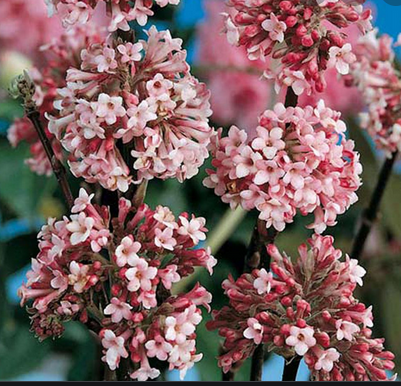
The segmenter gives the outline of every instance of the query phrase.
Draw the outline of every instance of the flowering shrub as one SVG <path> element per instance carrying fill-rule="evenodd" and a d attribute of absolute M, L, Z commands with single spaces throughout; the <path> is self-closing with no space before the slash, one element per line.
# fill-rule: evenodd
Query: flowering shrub
<path fill-rule="evenodd" d="M 130 173 L 131 165 L 138 172 L 134 182 L 155 178 L 176 178 L 180 181 L 194 176 L 209 154 L 207 149 L 213 130 L 208 123 L 208 117 L 211 113 L 209 106 L 209 94 L 205 85 L 190 75 L 185 52 L 181 47 L 182 39 L 173 39 L 168 31 L 159 31 L 153 26 L 148 32 L 148 40 L 135 43 L 123 43 L 115 40 L 90 46 L 81 53 L 82 61 L 80 68 L 72 68 L 67 71 L 67 87 L 60 90 L 55 106 L 60 113 L 50 117 L 49 131 L 62 141 L 64 147 L 71 155 L 69 163 L 73 174 L 77 177 L 84 177 L 88 183 L 99 182 L 105 189 L 127 191 L 133 177 Z M 130 149 L 130 166 L 123 158 L 118 146 L 119 140 Z"/>
<path fill-rule="evenodd" d="M 232 16 L 227 14 L 226 25 L 227 38 L 231 44 L 245 46 L 250 60 L 270 58 L 266 67 L 265 77 L 275 79 L 276 89 L 286 86 L 292 87 L 297 96 L 305 92 L 309 94 L 314 90 L 321 92 L 326 86 L 322 72 L 327 68 L 335 68 L 339 74 L 347 74 L 349 70 L 349 65 L 355 61 L 355 56 L 351 50 L 351 45 L 345 42 L 342 33 L 337 29 L 342 29 L 354 24 L 364 31 L 371 29 L 371 10 L 363 10 L 361 5 L 346 1 L 324 1 L 318 2 L 314 0 L 303 1 L 295 0 L 230 0 L 228 4 L 235 9 L 236 13 Z M 333 27 L 322 24 L 323 19 L 328 21 Z"/>
<path fill-rule="evenodd" d="M 92 16 L 95 8 L 101 3 L 105 6 L 110 17 L 109 30 L 114 32 L 118 29 L 128 31 L 130 28 L 128 22 L 135 21 L 142 26 L 146 24 L 149 16 L 153 15 L 152 7 L 155 2 L 160 7 L 164 7 L 170 4 L 176 5 L 180 3 L 180 0 L 44 0 L 48 6 L 49 15 L 51 15 L 57 12 L 62 20 L 64 26 L 68 28 L 77 24 L 85 24 Z"/>
<path fill-rule="evenodd" d="M 240 205 L 246 210 L 256 209 L 260 212 L 259 218 L 265 221 L 268 228 L 272 226 L 278 231 L 282 231 L 287 223 L 291 223 L 298 210 L 303 216 L 314 212 L 315 220 L 309 227 L 321 234 L 327 226 L 335 226 L 337 215 L 345 212 L 357 199 L 355 192 L 361 184 L 359 176 L 362 170 L 359 160 L 359 155 L 354 150 L 354 142 L 344 138 L 346 127 L 339 114 L 328 108 L 320 101 L 316 107 L 307 106 L 303 108 L 285 108 L 283 104 L 277 104 L 273 110 L 267 110 L 260 116 L 256 138 L 248 142 L 247 133 L 232 126 L 227 137 L 217 138 L 212 150 L 214 158 L 212 164 L 215 169 L 208 171 L 209 177 L 203 182 L 206 186 L 214 189 L 215 193 L 233 208 Z"/>
<path fill-rule="evenodd" d="M 59 159 L 63 159 L 62 148 L 60 143 L 48 129 L 45 115 L 55 111 L 53 106 L 57 93 L 57 89 L 66 86 L 66 75 L 69 67 L 78 65 L 77 60 L 82 49 L 88 44 L 95 44 L 100 42 L 102 38 L 102 34 L 101 30 L 92 25 L 87 24 L 85 28 L 78 27 L 66 32 L 49 44 L 42 46 L 42 56 L 41 60 L 43 64 L 30 70 L 29 72 L 35 84 L 36 92 L 34 96 L 34 100 L 40 113 L 42 123 L 45 129 L 45 133 L 52 145 L 54 151 Z M 52 170 L 50 162 L 47 158 L 45 151 L 33 126 L 28 117 L 16 119 L 14 123 L 8 130 L 8 139 L 14 148 L 22 141 L 27 142 L 30 146 L 31 158 L 27 159 L 26 162 L 32 170 L 40 175 L 52 175 Z"/>
<path fill-rule="evenodd" d="M 369 327 L 373 326 L 371 307 L 367 307 L 352 296 L 357 284 L 361 285 L 365 270 L 359 266 L 357 261 L 346 256 L 345 260 L 341 260 L 341 251 L 333 248 L 333 237 L 314 235 L 309 241 L 310 248 L 305 243 L 299 247 L 299 258 L 293 261 L 285 255 L 281 255 L 275 245 L 267 245 L 268 253 L 272 256 L 271 273 L 267 273 L 265 269 L 255 270 L 250 274 L 243 274 L 236 282 L 231 276 L 222 284 L 230 304 L 213 313 L 213 321 L 208 322 L 208 329 L 219 329 L 219 334 L 224 337 L 224 352 L 219 358 L 219 364 L 226 373 L 235 362 L 243 361 L 252 354 L 258 344 L 265 343 L 268 349 L 290 360 L 296 355 L 303 356 L 314 380 L 321 381 L 368 381 L 387 380 L 386 370 L 394 368 L 394 355 L 383 348 L 383 339 L 373 339 Z"/>
<path fill-rule="evenodd" d="M 195 347 L 195 327 L 202 320 L 199 305 L 208 306 L 212 296 L 199 284 L 190 292 L 172 297 L 169 292 L 172 285 L 193 272 L 195 267 L 206 267 L 211 274 L 216 261 L 208 249 L 194 249 L 205 236 L 205 220 L 182 213 L 177 220 L 167 207 L 158 206 L 154 212 L 145 204 L 136 209 L 124 198 L 120 199 L 118 217 L 111 218 L 109 208 L 92 204 L 93 197 L 82 188 L 79 196 L 75 201 L 71 217 L 58 221 L 50 218 L 39 234 L 39 254 L 32 262 L 32 270 L 27 273 L 27 283 L 20 288 L 21 304 L 33 301 L 31 308 L 32 329 L 41 339 L 62 335 L 64 322 L 75 318 L 86 324 L 90 318 L 95 318 L 101 327 L 99 334 L 104 350 L 104 360 L 112 370 L 117 368 L 121 359 L 130 356 L 138 368 L 130 377 L 141 380 L 158 376 L 159 372 L 149 366 L 148 357 L 170 362 L 170 368 L 179 368 L 185 376 L 185 371 L 201 358 Z"/>
<path fill-rule="evenodd" d="M 397 150 L 401 150 L 401 119 L 399 116 L 399 106 L 401 99 L 400 74 L 395 65 L 395 54 L 392 47 L 394 41 L 387 35 L 377 36 L 378 30 L 376 29 L 365 36 L 361 37 L 355 51 L 357 55 L 358 59 L 351 67 L 351 75 L 347 80 L 357 85 L 368 107 L 368 112 L 361 113 L 361 126 L 369 132 L 379 149 L 383 149 L 389 155 Z"/>

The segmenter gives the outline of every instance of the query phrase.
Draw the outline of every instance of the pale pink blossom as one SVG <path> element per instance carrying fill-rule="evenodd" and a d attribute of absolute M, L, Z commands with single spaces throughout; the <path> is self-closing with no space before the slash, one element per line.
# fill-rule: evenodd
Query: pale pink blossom
<path fill-rule="evenodd" d="M 168 355 L 171 351 L 173 347 L 173 346 L 164 339 L 161 335 L 156 335 L 158 336 L 155 336 L 154 340 L 150 340 L 146 342 L 145 346 L 147 350 L 147 355 L 151 358 L 155 357 L 161 361 L 165 361 L 168 357 Z"/>
<path fill-rule="evenodd" d="M 122 63 L 125 63 L 133 61 L 138 61 L 140 60 L 142 56 L 140 52 L 143 50 L 143 45 L 140 43 L 134 43 L 136 44 L 128 43 L 124 43 L 126 44 L 122 44 L 117 47 L 118 51 L 122 54 L 122 58 L 121 59 Z"/>
<path fill-rule="evenodd" d="M 269 293 L 271 289 L 271 284 L 273 277 L 272 272 L 267 272 L 264 268 L 258 271 L 258 278 L 255 280 L 253 285 L 254 287 L 260 295 Z"/>
<path fill-rule="evenodd" d="M 329 54 L 330 58 L 328 64 L 328 65 L 336 68 L 339 74 L 344 75 L 349 74 L 350 65 L 356 61 L 356 56 L 352 52 L 352 48 L 351 44 L 347 43 L 340 47 L 330 47 Z"/>
<path fill-rule="evenodd" d="M 340 319 L 336 321 L 335 325 L 337 329 L 337 339 L 340 341 L 344 339 L 351 341 L 353 340 L 353 335 L 359 332 L 360 328 L 355 324 L 351 322 L 344 320 Z"/>
<path fill-rule="evenodd" d="M 269 32 L 269 36 L 272 40 L 277 41 L 280 43 L 284 41 L 284 32 L 286 31 L 287 27 L 286 23 L 282 21 L 278 21 L 280 20 L 273 14 L 275 13 L 271 13 L 269 17 L 269 19 L 267 19 L 262 22 L 261 27 L 265 30 Z"/>
<path fill-rule="evenodd" d="M 104 118 L 107 124 L 111 125 L 116 123 L 117 119 L 125 115 L 126 111 L 122 105 L 123 101 L 122 97 L 111 97 L 108 95 L 103 93 L 98 96 L 98 102 L 96 106 L 96 113 L 98 117 Z"/>
<path fill-rule="evenodd" d="M 71 222 L 67 224 L 66 228 L 71 233 L 70 240 L 72 245 L 77 245 L 82 243 L 86 241 L 89 237 L 92 229 L 95 223 L 94 218 L 86 216 L 84 212 L 79 213 L 79 214 L 71 216 Z"/>
<path fill-rule="evenodd" d="M 176 239 L 173 236 L 173 230 L 170 228 L 166 228 L 162 230 L 158 228 L 155 231 L 155 245 L 159 247 L 159 248 L 163 248 L 167 250 L 173 251 L 175 246 L 177 243 Z"/>
<path fill-rule="evenodd" d="M 152 281 L 156 276 L 158 271 L 156 267 L 150 267 L 144 258 L 139 258 L 134 261 L 133 267 L 128 269 L 125 274 L 125 275 L 129 282 L 127 287 L 129 291 L 134 292 L 138 291 L 140 289 L 144 291 L 149 291 L 152 287 Z"/>
<path fill-rule="evenodd" d="M 133 307 L 128 304 L 119 300 L 119 299 L 114 297 L 103 311 L 105 315 L 111 315 L 111 319 L 113 323 L 118 323 L 122 321 L 123 319 L 127 320 L 131 320 L 132 316 L 131 310 L 132 308 Z"/>
<path fill-rule="evenodd" d="M 334 365 L 335 364 L 333 363 L 338 361 L 340 357 L 340 353 L 334 348 L 330 348 L 327 350 L 325 350 L 321 352 L 317 362 L 316 362 L 315 366 L 315 370 L 323 370 L 327 372 L 333 371 L 332 370 Z"/>
<path fill-rule="evenodd" d="M 71 210 L 72 213 L 78 213 L 84 211 L 91 202 L 95 195 L 93 193 L 89 195 L 86 191 L 85 189 L 81 188 L 79 191 L 79 196 L 75 200 L 74 205 Z"/>
<path fill-rule="evenodd" d="M 133 238 L 129 236 L 125 236 L 121 241 L 120 245 L 118 245 L 115 251 L 116 262 L 119 267 L 122 267 L 128 264 L 131 266 L 135 266 L 135 265 L 139 259 L 138 253 L 141 248 L 141 244 L 138 242 L 133 240 Z"/>
<path fill-rule="evenodd" d="M 116 336 L 114 332 L 110 330 L 105 330 L 102 340 L 102 346 L 106 349 L 105 356 L 101 359 L 107 363 L 111 370 L 118 368 L 121 357 L 126 358 L 130 356 L 124 346 L 125 341 L 123 337 L 119 336 Z"/>
<path fill-rule="evenodd" d="M 204 241 L 206 238 L 205 232 L 204 234 L 206 220 L 201 217 L 197 218 L 193 217 L 189 220 L 185 217 L 181 216 L 180 219 L 181 226 L 178 229 L 178 234 L 185 236 L 189 236 L 196 245 L 200 241 Z"/>
<path fill-rule="evenodd" d="M 253 318 L 249 318 L 247 322 L 248 327 L 245 329 L 243 334 L 245 338 L 253 340 L 256 344 L 260 344 L 262 340 L 263 336 L 263 328 L 261 324 L 259 323 L 257 319 Z"/>
<path fill-rule="evenodd" d="M 88 272 L 89 270 L 89 266 L 85 265 L 81 265 L 78 263 L 74 261 L 72 261 L 70 265 L 70 273 L 68 276 L 68 280 L 69 284 L 73 286 L 75 291 L 78 293 L 82 293 L 89 279 Z"/>
<path fill-rule="evenodd" d="M 290 331 L 290 336 L 286 338 L 286 344 L 289 346 L 294 347 L 295 352 L 299 355 L 302 356 L 312 347 L 316 345 L 316 340 L 314 337 L 314 329 L 311 327 L 300 328 L 295 326 L 291 326 Z"/>

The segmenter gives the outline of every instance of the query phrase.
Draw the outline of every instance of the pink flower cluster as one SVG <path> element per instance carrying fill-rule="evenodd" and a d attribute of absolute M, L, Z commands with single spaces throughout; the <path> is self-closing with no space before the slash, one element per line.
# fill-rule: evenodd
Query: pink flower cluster
<path fill-rule="evenodd" d="M 340 118 L 340 114 L 328 108 L 320 101 L 316 107 L 306 106 L 305 108 L 293 107 L 286 108 L 280 103 L 275 106 L 273 110 L 267 110 L 260 116 L 256 139 L 249 141 L 246 132 L 233 127 L 228 131 L 228 136 L 222 138 L 220 132 L 212 148 L 214 169 L 208 171 L 209 176 L 203 183 L 234 208 L 240 204 L 245 210 L 257 209 L 260 213 L 258 219 L 265 220 L 267 228 L 272 227 L 281 232 L 287 223 L 291 223 L 298 210 L 304 216 L 312 212 L 315 217 L 314 221 L 309 227 L 321 234 L 327 226 L 335 226 L 337 215 L 344 213 L 357 199 L 356 191 L 361 184 L 359 176 L 362 171 L 358 153 L 355 152 L 353 141 L 345 139 L 346 124 Z"/>
<path fill-rule="evenodd" d="M 109 208 L 90 203 L 94 196 L 81 189 L 70 216 L 60 221 L 51 218 L 39 234 L 39 253 L 36 259 L 32 259 L 32 270 L 27 273 L 28 282 L 19 289 L 22 305 L 28 301 L 33 302 L 29 311 L 32 315 L 32 330 L 42 339 L 51 336 L 59 336 L 63 331 L 63 323 L 75 318 L 86 324 L 90 318 L 95 318 L 101 327 L 100 335 L 105 355 L 103 359 L 113 371 L 118 366 L 121 358 L 126 358 L 130 355 L 137 369 L 131 376 L 142 381 L 157 376 L 159 371 L 149 368 L 148 357 L 168 361 L 171 368 L 177 368 L 184 372 L 202 357 L 195 352 L 195 327 L 202 319 L 198 305 L 204 305 L 207 309 L 212 296 L 199 284 L 189 293 L 171 297 L 169 290 L 173 284 L 194 271 L 194 267 L 206 267 L 211 274 L 216 261 L 208 249 L 194 249 L 205 236 L 205 220 L 182 212 L 177 221 L 169 208 L 158 206 L 154 211 L 144 204 L 137 209 L 125 198 L 120 199 L 118 217 L 111 218 Z"/>
<path fill-rule="evenodd" d="M 290 360 L 297 355 L 303 357 L 312 374 L 313 379 L 319 381 L 368 381 L 387 380 L 386 370 L 394 369 L 393 354 L 384 350 L 383 344 L 384 340 L 371 338 L 373 324 L 372 310 L 354 298 L 353 293 L 357 285 L 361 285 L 365 270 L 359 266 L 357 261 L 347 257 L 341 261 L 341 251 L 333 248 L 333 238 L 329 236 L 320 236 L 315 234 L 309 241 L 310 247 L 304 244 L 299 247 L 299 258 L 294 262 L 287 255 L 282 256 L 274 244 L 266 247 L 273 260 L 271 267 L 272 273 L 267 273 L 265 269 L 256 270 L 250 274 L 244 274 L 236 281 L 231 277 L 222 284 L 230 304 L 213 313 L 213 320 L 206 325 L 210 329 L 218 329 L 221 336 L 225 338 L 224 345 L 224 352 L 219 358 L 219 364 L 226 373 L 236 362 L 241 362 L 252 355 L 257 345 L 264 343 L 268 349 Z"/>
<path fill-rule="evenodd" d="M 44 115 L 54 112 L 53 104 L 57 94 L 57 89 L 66 85 L 65 78 L 69 67 L 77 64 L 77 59 L 81 50 L 89 43 L 94 44 L 100 42 L 102 38 L 101 32 L 92 25 L 88 25 L 84 28 L 76 28 L 65 33 L 47 45 L 42 46 L 40 65 L 30 70 L 30 74 L 36 86 L 36 92 L 34 96 L 34 100 L 40 113 L 42 125 L 56 155 L 59 159 L 63 159 L 62 148 L 60 143 L 48 129 L 48 122 Z M 27 142 L 30 146 L 31 157 L 25 161 L 32 170 L 40 175 L 52 175 L 52 169 L 43 147 L 31 122 L 27 117 L 16 119 L 10 127 L 8 131 L 8 138 L 12 146 L 15 147 L 21 142 Z"/>
<path fill-rule="evenodd" d="M 249 130 L 254 129 L 257 125 L 257 118 L 261 111 L 265 110 L 271 103 L 272 86 L 260 84 L 260 79 L 266 64 L 262 60 L 250 61 L 244 47 L 235 47 L 229 44 L 226 38 L 221 32 L 224 27 L 224 21 L 220 13 L 231 11 L 222 0 L 205 0 L 204 4 L 207 14 L 207 18 L 199 27 L 197 31 L 198 45 L 196 64 L 200 66 L 201 72 L 211 92 L 211 105 L 213 112 L 213 121 L 228 126 L 234 123 L 239 127 Z"/>
<path fill-rule="evenodd" d="M 43 43 L 59 36 L 63 30 L 60 21 L 56 18 L 48 18 L 46 14 L 46 7 L 43 0 L 7 0 L 0 2 L 0 13 L 2 16 L 2 21 L 0 25 L 0 47 L 1 51 L 17 51 L 28 56 L 30 58 L 40 62 L 42 55 L 38 54 L 38 49 Z M 16 38 L 24 31 L 30 31 L 21 38 Z"/>
<path fill-rule="evenodd" d="M 326 86 L 322 73 L 328 68 L 335 68 L 339 74 L 347 74 L 351 63 L 355 62 L 355 56 L 351 50 L 351 45 L 345 42 L 343 34 L 337 29 L 342 29 L 354 24 L 364 31 L 371 29 L 371 10 L 363 10 L 362 5 L 347 1 L 328 1 L 318 2 L 314 0 L 303 1 L 297 0 L 230 0 L 228 4 L 236 10 L 235 15 L 226 15 L 226 31 L 228 40 L 231 44 L 243 46 L 247 49 L 248 57 L 252 60 L 265 60 L 267 56 L 273 58 L 266 67 L 265 76 L 275 80 L 277 90 L 284 86 L 291 87 L 298 96 L 304 93 L 310 94 L 314 90 L 320 92 L 324 90 Z M 328 21 L 332 27 L 322 24 L 323 19 Z"/>
<path fill-rule="evenodd" d="M 154 15 L 152 8 L 155 2 L 159 7 L 164 7 L 170 4 L 175 5 L 179 4 L 181 0 L 44 0 L 48 6 L 49 15 L 53 15 L 54 13 L 58 13 L 65 27 L 70 27 L 78 24 L 82 25 L 87 23 L 93 15 L 95 8 L 101 4 L 106 7 L 106 11 L 110 18 L 109 27 L 109 31 L 115 31 L 119 29 L 127 31 L 130 29 L 129 24 L 130 21 L 136 21 L 139 25 L 143 26 L 147 23 L 148 17 Z"/>
<path fill-rule="evenodd" d="M 376 28 L 365 36 L 360 38 L 355 50 L 358 60 L 351 67 L 351 75 L 345 80 L 357 86 L 362 94 L 365 102 L 368 107 L 368 111 L 361 114 L 361 126 L 366 129 L 375 142 L 378 148 L 383 149 L 389 157 L 395 150 L 401 150 L 401 118 L 399 112 L 399 107 L 401 103 L 401 75 L 395 64 L 395 54 L 393 50 L 393 41 L 391 37 L 387 35 L 377 36 L 378 32 Z"/>
<path fill-rule="evenodd" d="M 152 26 L 148 32 L 148 40 L 135 43 L 123 43 L 118 40 L 88 46 L 81 54 L 82 60 L 80 68 L 70 68 L 67 73 L 67 87 L 59 90 L 59 96 L 54 105 L 59 113 L 49 117 L 50 121 L 49 129 L 62 143 L 64 147 L 71 155 L 69 164 L 75 177 L 83 177 L 89 183 L 99 182 L 105 189 L 126 191 L 133 180 L 137 182 L 154 178 L 176 178 L 180 181 L 193 177 L 208 156 L 207 147 L 214 132 L 207 122 L 211 114 L 208 92 L 205 85 L 191 75 L 186 60 L 186 53 L 181 47 L 182 39 L 173 39 L 168 31 L 159 31 Z M 118 147 L 120 141 L 128 150 L 129 155 L 124 159 Z M 136 177 L 129 173 L 132 165 L 136 172 Z"/>

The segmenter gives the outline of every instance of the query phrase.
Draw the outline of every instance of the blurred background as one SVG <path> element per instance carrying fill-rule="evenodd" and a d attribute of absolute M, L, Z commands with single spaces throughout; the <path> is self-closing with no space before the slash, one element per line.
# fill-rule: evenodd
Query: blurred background
<path fill-rule="evenodd" d="M 24 279 L 30 260 L 37 252 L 36 234 L 47 217 L 60 217 L 66 212 L 54 177 L 49 178 L 32 173 L 24 162 L 29 155 L 29 145 L 21 144 L 13 150 L 7 139 L 7 132 L 14 119 L 22 116 L 22 110 L 18 103 L 8 97 L 6 90 L 12 77 L 40 61 L 38 47 L 59 33 L 61 29 L 57 20 L 47 21 L 44 0 L 0 0 L 0 262 L 0 380 L 97 380 L 101 376 L 99 347 L 86 329 L 78 323 L 70 322 L 62 339 L 39 343 L 29 331 L 28 314 L 18 305 L 17 289 Z M 248 62 L 242 50 L 230 47 L 219 33 L 222 27 L 219 13 L 224 11 L 224 0 L 181 0 L 180 6 L 156 10 L 156 16 L 150 20 L 160 28 L 169 28 L 173 35 L 183 39 L 194 74 L 207 83 L 212 92 L 213 125 L 226 128 L 233 124 L 252 132 L 256 125 L 256 117 L 276 101 L 271 85 L 259 80 L 260 64 Z M 213 193 L 202 185 L 207 163 L 198 176 L 182 184 L 172 180 L 151 182 L 146 200 L 151 207 L 160 204 L 169 206 L 176 214 L 187 211 L 206 218 L 209 231 L 208 241 L 219 261 L 212 278 L 202 273 L 182 284 L 190 286 L 198 279 L 214 296 L 213 306 L 218 309 L 225 302 L 220 285 L 230 271 L 235 277 L 241 272 L 246 248 L 256 217 L 254 213 L 232 212 Z M 386 337 L 386 346 L 401 359 L 401 176 L 397 174 L 393 176 L 382 207 L 382 220 L 371 235 L 362 264 L 368 271 L 368 276 L 358 295 L 365 303 L 373 305 L 375 320 L 375 335 Z M 355 140 L 364 165 L 363 186 L 359 192 L 360 201 L 340 218 L 338 226 L 327 231 L 336 237 L 336 247 L 348 253 L 360 213 L 367 204 L 382 160 L 382 154 L 375 152 L 370 141 L 358 127 L 357 113 L 364 108 L 357 91 L 344 88 L 334 75 L 328 74 L 331 89 L 323 96 L 329 106 L 342 111 L 349 128 L 348 135 Z M 216 333 L 207 332 L 203 324 L 199 329 L 198 350 L 204 353 L 204 358 L 187 376 L 186 380 L 221 380 L 221 374 L 215 359 L 219 349 L 219 339 Z M 401 7 L 391 6 L 380 0 L 369 2 L 375 13 L 375 23 L 382 33 L 387 33 L 396 39 L 401 29 Z M 296 258 L 297 247 L 311 235 L 304 227 L 310 220 L 298 217 L 277 240 L 278 246 Z M 279 357 L 267 357 L 264 380 L 280 380 L 283 363 Z M 250 366 L 246 362 L 236 380 L 247 380 Z M 304 365 L 299 374 L 299 380 L 308 380 L 308 373 Z M 174 372 L 167 375 L 167 380 L 179 380 Z M 400 372 L 401 360 L 396 358 L 397 371 Z M 77 192 L 79 181 L 72 181 Z"/>

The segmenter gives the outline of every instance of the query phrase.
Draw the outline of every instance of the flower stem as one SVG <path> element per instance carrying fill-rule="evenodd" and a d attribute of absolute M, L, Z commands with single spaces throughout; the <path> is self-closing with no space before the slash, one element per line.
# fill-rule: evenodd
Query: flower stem
<path fill-rule="evenodd" d="M 375 221 L 376 221 L 381 202 L 386 188 L 390 179 L 391 173 L 398 155 L 398 150 L 392 154 L 391 158 L 387 158 L 381 169 L 378 180 L 368 207 L 363 213 L 362 218 L 361 225 L 355 238 L 351 254 L 351 258 L 359 260 L 362 254 L 368 237 Z"/>
<path fill-rule="evenodd" d="M 285 363 L 283 372 L 282 381 L 295 381 L 296 379 L 297 374 L 301 359 L 301 357 L 299 356 L 295 356 L 289 363 Z"/>
<path fill-rule="evenodd" d="M 262 344 L 258 346 L 257 346 L 253 355 L 252 359 L 251 370 L 251 374 L 250 381 L 261 381 L 262 379 L 262 373 L 264 361 L 264 345 Z"/>
<path fill-rule="evenodd" d="M 32 123 L 38 135 L 57 180 L 59 185 L 61 189 L 66 203 L 69 209 L 73 207 L 74 200 L 67 178 L 66 170 L 64 166 L 56 156 L 53 149 L 51 144 L 45 132 L 41 122 L 39 112 L 35 109 L 27 109 L 26 112 L 27 117 Z"/>
<path fill-rule="evenodd" d="M 269 272 L 270 268 L 270 262 L 271 258 L 267 252 L 266 245 L 271 244 L 274 242 L 279 232 L 273 228 L 266 229 L 266 225 L 265 221 L 258 219 L 253 232 L 250 244 L 249 245 L 245 261 L 245 265 L 244 272 L 250 272 L 254 269 L 265 267 Z M 251 380 L 261 380 L 264 360 L 263 353 L 263 343 L 256 348 L 256 349 L 252 357 L 251 374 Z M 298 102 L 298 97 L 290 86 L 287 90 L 285 101 L 285 107 L 295 107 Z"/>

